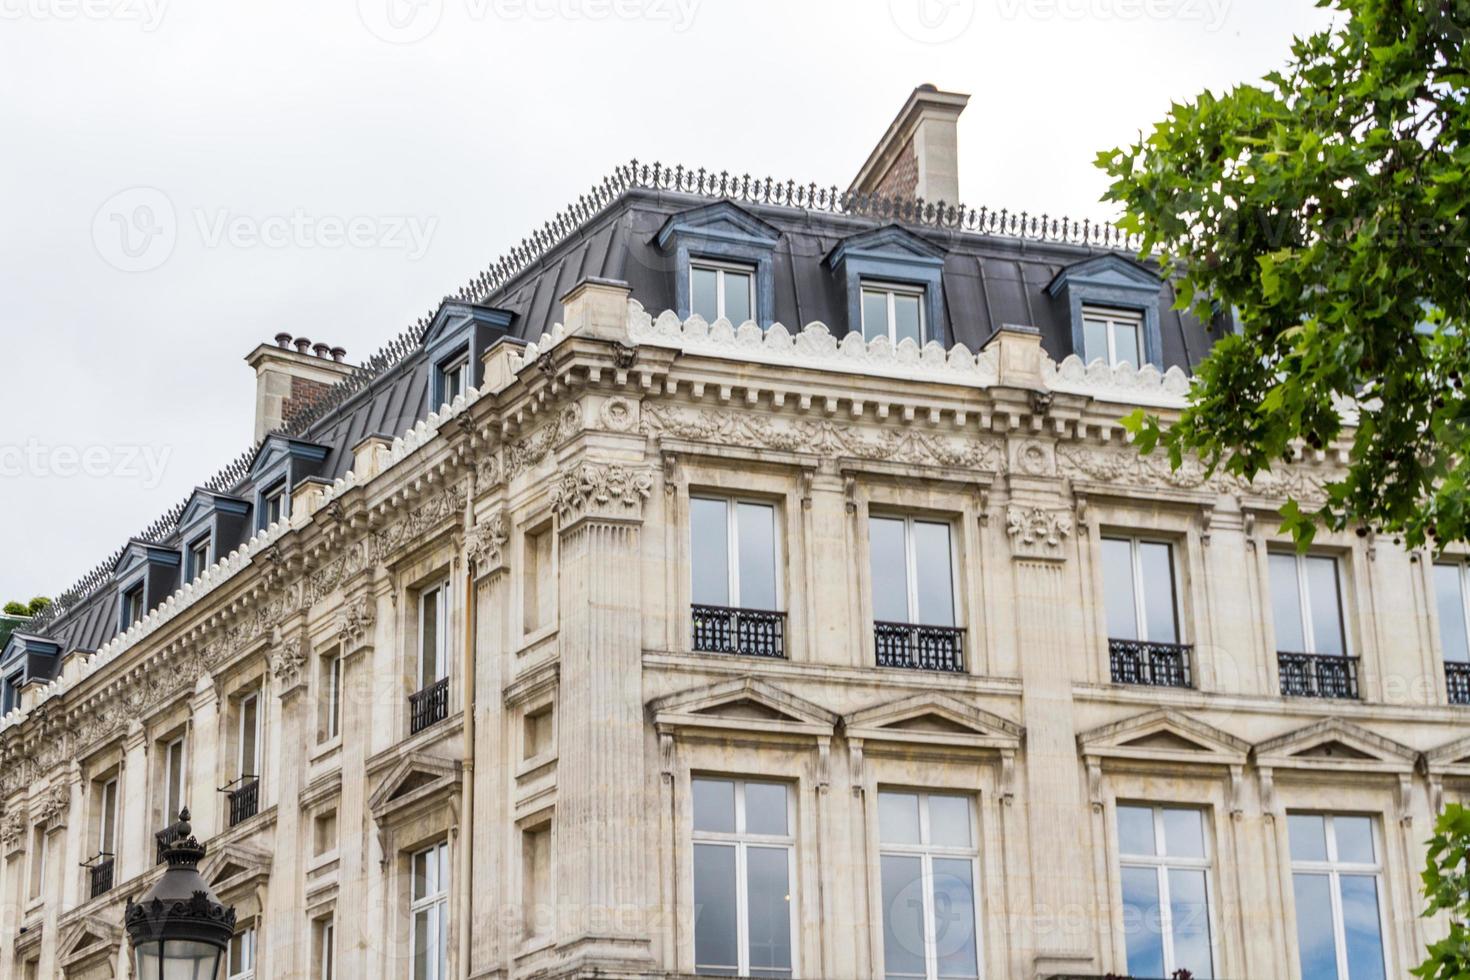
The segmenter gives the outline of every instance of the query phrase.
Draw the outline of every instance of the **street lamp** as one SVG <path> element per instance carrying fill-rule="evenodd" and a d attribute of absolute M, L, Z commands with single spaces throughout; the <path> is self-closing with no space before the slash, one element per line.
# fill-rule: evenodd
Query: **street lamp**
<path fill-rule="evenodd" d="M 137 980 L 216 980 L 221 957 L 233 936 L 236 914 L 233 907 L 222 906 L 196 868 L 207 851 L 192 835 L 187 808 L 182 809 L 174 829 L 177 835 L 162 855 L 169 868 L 136 905 L 129 899 L 125 914 L 125 926 L 135 953 Z"/>

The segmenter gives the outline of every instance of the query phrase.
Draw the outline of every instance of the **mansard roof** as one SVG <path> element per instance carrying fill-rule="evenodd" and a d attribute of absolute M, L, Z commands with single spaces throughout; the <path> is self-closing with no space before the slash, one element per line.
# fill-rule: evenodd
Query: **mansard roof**
<path fill-rule="evenodd" d="M 433 379 L 424 341 L 460 311 L 492 310 L 511 324 L 510 336 L 535 340 L 560 319 L 560 298 L 588 276 L 625 280 L 643 307 L 654 312 L 675 308 L 675 273 L 658 239 L 662 230 L 680 225 L 726 229 L 774 243 L 774 320 L 798 327 L 819 320 L 845 332 L 848 307 L 827 259 L 851 250 L 899 247 L 942 263 L 943 302 L 934 334 L 977 351 L 1002 323 L 1035 325 L 1048 352 L 1058 361 L 1071 350 L 1068 304 L 1046 289 L 1065 269 L 1132 265 L 1148 276 L 1156 272 L 1131 260 L 1134 243 L 1108 225 L 984 208 L 938 207 L 916 201 L 883 199 L 788 181 L 761 180 L 633 162 L 617 168 L 589 192 L 389 342 L 326 394 L 296 412 L 272 438 L 313 444 L 326 450 L 316 474 L 327 481 L 343 477 L 352 464 L 352 448 L 371 433 L 402 433 L 426 415 Z M 64 651 L 101 648 L 117 631 L 112 572 L 123 552 L 117 551 L 65 593 L 29 627 L 57 641 Z M 132 540 L 178 550 L 181 517 L 199 493 L 216 493 L 248 502 L 256 498 L 251 466 L 268 447 L 257 443 Z M 1165 278 L 1157 296 L 1164 366 L 1192 370 L 1213 342 L 1204 325 L 1173 308 L 1174 290 Z"/>

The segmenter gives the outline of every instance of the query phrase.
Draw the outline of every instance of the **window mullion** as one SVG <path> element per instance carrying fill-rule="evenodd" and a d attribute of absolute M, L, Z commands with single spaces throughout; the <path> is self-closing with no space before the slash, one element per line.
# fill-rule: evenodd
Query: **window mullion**
<path fill-rule="evenodd" d="M 895 347 L 897 343 L 896 330 L 896 293 L 890 289 L 886 294 L 888 313 L 888 332 L 890 341 Z"/>
<path fill-rule="evenodd" d="M 906 574 L 908 589 L 909 620 L 911 624 L 919 623 L 919 601 L 917 577 L 917 557 L 915 549 L 915 535 L 914 522 L 911 517 L 906 517 L 904 523 Z"/>
<path fill-rule="evenodd" d="M 1136 539 L 1130 539 L 1130 552 L 1132 559 L 1132 569 L 1135 585 L 1135 604 L 1136 630 L 1140 639 L 1146 642 L 1150 639 L 1148 632 L 1147 608 L 1144 593 L 1145 583 L 1142 568 L 1140 540 Z"/>
<path fill-rule="evenodd" d="M 737 964 L 740 976 L 748 976 L 750 969 L 748 911 L 749 913 L 747 844 L 743 840 L 736 843 L 737 871 Z"/>
<path fill-rule="evenodd" d="M 739 572 L 739 552 L 738 503 L 733 499 L 727 499 L 725 503 L 727 511 L 727 543 L 729 586 L 728 599 L 730 606 L 741 607 Z"/>
<path fill-rule="evenodd" d="M 1296 558 L 1298 595 L 1300 612 L 1303 628 L 1303 645 L 1307 649 L 1303 652 L 1315 654 L 1315 633 L 1312 617 L 1310 589 L 1305 562 L 1305 556 L 1298 554 Z"/>
<path fill-rule="evenodd" d="M 934 887 L 932 856 L 926 850 L 921 855 L 921 876 L 923 927 L 923 938 L 926 980 L 935 980 L 938 974 L 937 955 L 937 925 L 933 891 Z M 921 821 L 923 811 L 921 807 Z"/>

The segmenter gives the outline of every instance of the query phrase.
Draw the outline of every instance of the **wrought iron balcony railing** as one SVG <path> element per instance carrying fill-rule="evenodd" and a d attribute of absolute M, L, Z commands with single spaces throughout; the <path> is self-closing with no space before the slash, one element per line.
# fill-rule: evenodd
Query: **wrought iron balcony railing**
<path fill-rule="evenodd" d="M 166 850 L 181 837 L 180 828 L 182 821 L 177 821 L 168 825 L 160 831 L 155 832 L 155 837 L 157 848 L 156 863 L 160 864 L 164 863 Z"/>
<path fill-rule="evenodd" d="M 1333 699 L 1359 699 L 1358 670 L 1359 658 L 1355 657 L 1287 652 L 1278 652 L 1278 659 L 1281 693 L 1288 696 Z"/>
<path fill-rule="evenodd" d="M 82 865 L 88 872 L 90 884 L 90 898 L 96 898 L 111 890 L 114 884 L 115 856 L 110 852 L 100 852 Z"/>
<path fill-rule="evenodd" d="M 1470 705 L 1470 662 L 1446 661 L 1445 667 L 1447 690 L 1449 703 L 1459 705 Z"/>
<path fill-rule="evenodd" d="M 693 628 L 693 649 L 699 651 L 776 658 L 785 658 L 784 637 L 786 614 L 780 611 L 748 609 L 695 604 L 691 607 Z"/>
<path fill-rule="evenodd" d="M 448 679 L 444 678 L 409 696 L 410 716 L 410 734 L 415 734 L 446 718 L 448 714 Z"/>
<path fill-rule="evenodd" d="M 965 630 L 958 627 L 927 625 L 878 621 L 873 624 L 877 666 L 960 673 L 965 670 L 963 654 Z"/>
<path fill-rule="evenodd" d="M 260 781 L 258 776 L 243 776 L 220 790 L 227 795 L 229 813 L 229 826 L 232 827 L 258 814 Z"/>
<path fill-rule="evenodd" d="M 1120 639 L 1109 639 L 1111 678 L 1114 683 L 1149 686 L 1187 688 L 1193 687 L 1191 668 L 1191 645 Z"/>

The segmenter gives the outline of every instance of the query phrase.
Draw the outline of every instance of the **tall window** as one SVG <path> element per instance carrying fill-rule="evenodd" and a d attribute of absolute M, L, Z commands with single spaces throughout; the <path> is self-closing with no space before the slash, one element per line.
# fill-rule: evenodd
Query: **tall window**
<path fill-rule="evenodd" d="M 238 764 L 238 777 L 243 780 L 259 777 L 260 771 L 259 745 L 260 727 L 260 699 L 258 693 L 250 693 L 241 698 L 239 703 Z"/>
<path fill-rule="evenodd" d="M 553 526 L 548 522 L 525 534 L 523 572 L 523 628 L 527 634 L 550 625 L 554 619 L 557 591 L 553 565 Z"/>
<path fill-rule="evenodd" d="M 257 933 L 253 924 L 231 937 L 227 955 L 227 980 L 253 980 L 255 973 L 257 945 Z"/>
<path fill-rule="evenodd" d="M 262 497 L 262 505 L 259 528 L 264 529 L 283 520 L 288 514 L 286 487 L 284 481 L 266 491 Z"/>
<path fill-rule="evenodd" d="M 710 323 L 723 316 L 736 326 L 752 319 L 755 306 L 755 272 L 750 266 L 701 260 L 691 263 L 690 283 L 691 295 L 691 313 L 697 314 Z"/>
<path fill-rule="evenodd" d="M 435 409 L 444 404 L 453 404 L 455 398 L 465 393 L 469 385 L 469 354 L 467 350 L 441 364 L 439 370 L 440 396 Z"/>
<path fill-rule="evenodd" d="M 181 736 L 167 742 L 163 747 L 165 824 L 169 824 L 176 820 L 186 801 L 185 739 Z"/>
<path fill-rule="evenodd" d="M 1383 980 L 1386 976 L 1380 897 L 1382 870 L 1374 820 L 1365 816 L 1289 813 L 1288 825 L 1299 951 L 1302 980 Z"/>
<path fill-rule="evenodd" d="M 1138 368 L 1143 363 L 1142 348 L 1142 317 L 1139 313 L 1104 308 L 1086 307 L 1083 311 L 1084 359 L 1089 364 L 1099 359 L 1111 366 L 1127 363 Z"/>
<path fill-rule="evenodd" d="M 343 662 L 339 652 L 333 651 L 321 655 L 320 670 L 320 697 L 319 701 L 321 741 L 330 741 L 340 736 L 341 730 Z"/>
<path fill-rule="evenodd" d="M 975 884 L 978 872 L 971 802 L 967 796 L 883 791 L 879 794 L 880 867 L 883 915 L 884 971 L 888 978 L 978 978 L 978 928 Z"/>
<path fill-rule="evenodd" d="M 122 594 L 120 604 L 120 629 L 125 630 L 140 621 L 145 613 L 145 583 L 140 581 Z"/>
<path fill-rule="evenodd" d="M 1470 662 L 1470 603 L 1470 564 L 1462 563 L 1439 563 L 1434 566 L 1434 577 L 1441 641 L 1444 659 L 1455 662 Z"/>
<path fill-rule="evenodd" d="M 1272 553 L 1269 558 L 1272 599 L 1277 651 L 1345 656 L 1347 649 L 1342 609 L 1341 584 L 1337 559 L 1328 556 Z"/>
<path fill-rule="evenodd" d="M 778 606 L 775 507 L 769 504 L 696 497 L 691 499 L 692 596 L 695 604 L 770 610 Z"/>
<path fill-rule="evenodd" d="M 412 927 L 411 944 L 412 980 L 447 980 L 449 893 L 449 853 L 447 843 L 441 843 L 412 855 L 412 881 L 411 904 Z"/>
<path fill-rule="evenodd" d="M 316 920 L 314 924 L 313 935 L 314 942 L 312 976 L 317 980 L 335 980 L 335 931 L 334 920 L 330 915 Z"/>
<path fill-rule="evenodd" d="M 32 849 L 30 859 L 30 886 L 29 897 L 33 899 L 42 897 L 45 890 L 47 870 L 47 849 L 48 837 L 44 823 L 37 822 L 32 826 Z"/>
<path fill-rule="evenodd" d="M 20 707 L 21 693 L 20 687 L 22 674 L 18 672 L 3 679 L 3 690 L 0 690 L 0 715 L 6 714 Z"/>
<path fill-rule="evenodd" d="M 97 850 L 99 855 L 115 855 L 116 830 L 118 807 L 118 777 L 111 777 L 102 782 L 98 790 L 98 831 Z"/>
<path fill-rule="evenodd" d="M 951 539 L 951 529 L 948 523 L 902 518 L 873 516 L 869 520 L 869 536 L 873 608 L 876 621 L 949 626 L 956 624 Z"/>
<path fill-rule="evenodd" d="M 1124 924 L 1128 974 L 1143 977 L 1168 977 L 1183 969 L 1199 979 L 1214 976 L 1209 895 L 1210 856 L 1204 832 L 1204 814 L 1199 809 L 1154 806 L 1118 805 L 1117 814 Z"/>
<path fill-rule="evenodd" d="M 419 597 L 418 678 L 418 686 L 421 691 L 448 676 L 447 636 L 447 606 L 448 582 L 421 591 Z"/>
<path fill-rule="evenodd" d="M 1176 588 L 1172 545 L 1163 542 L 1116 538 L 1103 538 L 1102 547 L 1105 602 L 1109 638 L 1177 643 L 1179 637 Z"/>
<path fill-rule="evenodd" d="M 792 976 L 794 824 L 791 796 L 787 785 L 779 783 L 699 778 L 692 779 L 693 809 L 693 854 L 696 973 L 782 978 Z"/>
<path fill-rule="evenodd" d="M 920 287 L 864 281 L 861 288 L 862 331 L 865 340 L 870 341 L 879 337 L 887 337 L 895 346 L 906 338 L 922 345 L 928 337 L 923 311 L 924 289 Z"/>
<path fill-rule="evenodd" d="M 209 535 L 204 535 L 193 542 L 188 546 L 185 558 L 184 578 L 186 582 L 192 582 L 198 579 L 207 568 L 209 563 L 211 540 Z"/>

